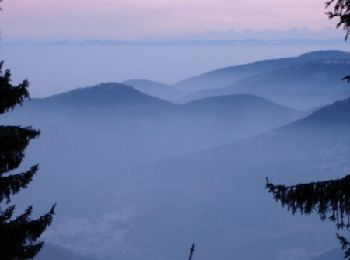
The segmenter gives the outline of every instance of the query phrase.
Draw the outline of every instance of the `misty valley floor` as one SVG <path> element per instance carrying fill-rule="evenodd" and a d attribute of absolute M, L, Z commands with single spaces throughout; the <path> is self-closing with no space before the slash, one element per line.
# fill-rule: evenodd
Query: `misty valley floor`
<path fill-rule="evenodd" d="M 339 249 L 334 226 L 320 221 L 317 216 L 293 216 L 275 202 L 265 189 L 266 176 L 275 182 L 289 184 L 342 177 L 350 168 L 350 116 L 350 91 L 340 79 L 349 69 L 350 53 L 335 51 L 309 53 L 293 58 L 268 60 L 216 70 L 170 85 L 144 80 L 130 80 L 123 83 L 107 83 L 66 92 L 46 98 L 34 99 L 9 114 L 4 120 L 9 124 L 31 125 L 42 130 L 42 136 L 29 147 L 23 167 L 40 162 L 40 174 L 30 188 L 18 196 L 17 201 L 22 207 L 33 203 L 38 214 L 54 202 L 59 203 L 54 223 L 45 235 L 48 245 L 37 259 L 113 260 L 168 260 L 187 259 L 190 244 L 196 243 L 195 259 L 207 260 L 211 259 L 330 260 L 339 259 Z"/>

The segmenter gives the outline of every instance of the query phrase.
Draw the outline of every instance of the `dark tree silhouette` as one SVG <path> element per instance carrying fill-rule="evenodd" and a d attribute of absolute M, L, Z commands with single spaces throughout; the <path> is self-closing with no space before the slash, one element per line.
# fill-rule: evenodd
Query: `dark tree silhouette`
<path fill-rule="evenodd" d="M 348 175 L 341 179 L 319 182 L 314 182 L 306 184 L 300 184 L 292 186 L 278 185 L 274 185 L 267 180 L 266 189 L 273 194 L 275 200 L 280 202 L 283 207 L 285 207 L 294 214 L 299 213 L 307 215 L 313 213 L 317 213 L 320 217 L 322 221 L 328 220 L 335 223 L 338 230 L 350 230 L 350 175 Z M 345 258 L 350 260 L 350 244 L 346 238 L 338 234 L 337 235 L 339 240 L 345 253 Z"/>
<path fill-rule="evenodd" d="M 24 151 L 31 140 L 37 138 L 40 132 L 29 127 L 9 126 L 2 125 L 0 128 L 0 259 L 4 260 L 23 259 L 31 259 L 39 252 L 43 245 L 43 241 L 38 241 L 42 233 L 52 221 L 55 206 L 52 207 L 48 213 L 36 219 L 31 219 L 33 209 L 31 205 L 21 215 L 15 216 L 15 206 L 11 204 L 11 197 L 27 186 L 33 179 L 38 170 L 38 165 L 34 165 L 28 170 L 24 172 L 15 174 L 12 172 L 19 167 L 24 157 Z M 3 61 L 0 64 L 0 115 L 14 109 L 16 105 L 21 105 L 25 98 L 29 98 L 28 87 L 29 83 L 26 79 L 20 84 L 16 86 L 11 84 L 11 74 L 9 70 L 3 71 Z"/>
<path fill-rule="evenodd" d="M 28 207 L 21 215 L 15 216 L 15 206 L 11 204 L 11 197 L 27 186 L 33 179 L 38 170 L 39 165 L 33 165 L 28 171 L 17 173 L 13 173 L 20 165 L 24 157 L 24 151 L 31 140 L 37 138 L 40 132 L 29 127 L 11 126 L 1 125 L 0 128 L 0 260 L 18 260 L 31 259 L 38 254 L 43 245 L 43 241 L 38 241 L 41 235 L 47 227 L 52 221 L 54 213 L 55 205 L 45 214 L 36 219 L 30 219 L 33 211 L 32 206 Z M 29 94 L 28 90 L 29 82 L 25 80 L 17 86 L 11 85 L 11 74 L 9 70 L 3 71 L 3 60 L 0 63 L 0 115 L 9 111 L 22 104 L 24 100 L 29 98 Z"/>
<path fill-rule="evenodd" d="M 335 180 L 331 180 L 322 182 L 314 182 L 306 184 L 300 184 L 292 186 L 278 185 L 274 185 L 267 180 L 266 189 L 273 194 L 275 200 L 281 203 L 282 206 L 285 207 L 294 214 L 299 213 L 307 215 L 316 212 L 320 217 L 322 221 L 328 220 L 335 223 L 338 230 L 345 230 L 350 231 L 350 175 L 348 175 L 343 178 Z M 332 10 L 326 13 L 330 19 L 338 19 L 337 27 L 346 31 L 345 40 L 348 40 L 350 33 L 350 0 L 331 0 L 326 2 L 326 8 L 327 8 Z M 345 253 L 345 258 L 350 260 L 350 242 L 343 236 L 337 234 L 337 237 Z M 350 82 L 350 76 L 345 76 L 343 79 Z"/>
<path fill-rule="evenodd" d="M 350 4 L 350 0 L 331 0 L 326 2 L 326 8 L 330 9 L 332 10 L 326 13 L 330 19 L 338 19 L 337 26 L 337 28 L 341 28 L 346 31 L 345 39 L 349 39 L 348 38 L 350 34 L 350 7 L 349 9 Z"/>
<path fill-rule="evenodd" d="M 341 28 L 346 31 L 345 38 L 347 41 L 350 35 L 350 0 L 331 0 L 326 2 L 326 8 L 328 8 L 332 10 L 326 13 L 330 19 L 338 19 L 337 24 L 337 28 Z M 350 75 L 346 75 L 343 79 L 350 83 Z"/>

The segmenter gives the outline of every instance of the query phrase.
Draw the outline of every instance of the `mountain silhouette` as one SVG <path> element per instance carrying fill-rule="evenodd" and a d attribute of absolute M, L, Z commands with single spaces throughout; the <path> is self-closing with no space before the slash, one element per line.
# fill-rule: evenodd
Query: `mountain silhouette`
<path fill-rule="evenodd" d="M 299 120 L 304 114 L 253 95 L 235 95 L 211 97 L 181 105 L 173 104 L 147 95 L 130 87 L 122 86 L 100 85 L 29 102 L 3 119 L 5 123 L 29 125 L 40 128 L 43 134 L 40 139 L 34 142 L 28 154 L 30 161 L 40 160 L 42 171 L 51 174 L 37 176 L 33 189 L 27 190 L 25 196 L 18 198 L 18 205 L 28 205 L 28 200 L 41 202 L 36 204 L 39 211 L 51 201 L 58 201 L 59 211 L 54 226 L 46 233 L 48 241 L 58 241 L 61 246 L 71 248 L 79 252 L 93 252 L 103 259 L 180 259 L 187 253 L 188 245 L 196 241 L 197 249 L 196 256 L 202 260 L 217 259 L 287 259 L 291 257 L 306 259 L 318 256 L 321 248 L 337 248 L 337 242 L 334 238 L 334 228 L 320 223 L 313 218 L 294 217 L 274 202 L 264 189 L 266 176 L 278 183 L 296 183 L 340 177 L 349 169 L 350 125 L 347 115 L 350 99 L 345 99 L 320 109 Z"/>
<path fill-rule="evenodd" d="M 183 92 L 176 88 L 170 85 L 169 85 L 144 79 L 134 79 L 123 82 L 123 84 L 132 86 L 135 89 L 154 97 L 158 97 L 158 98 L 170 101 L 174 101 L 180 98 L 185 95 Z"/>
<path fill-rule="evenodd" d="M 38 99 L 34 100 L 40 103 L 44 103 L 50 105 L 73 106 L 83 106 L 87 107 L 100 106 L 110 106 L 133 105 L 149 105 L 166 104 L 167 102 L 151 96 L 144 94 L 144 93 L 124 84 L 114 83 L 103 83 L 96 86 L 82 88 L 59 94 L 46 98 Z"/>
<path fill-rule="evenodd" d="M 267 98 L 275 102 L 291 107 L 302 109 L 309 109 L 315 107 L 329 104 L 341 98 L 350 96 L 350 90 L 346 87 L 346 83 L 341 80 L 348 72 L 348 67 L 350 63 L 350 57 L 349 53 L 337 51 L 325 51 L 308 53 L 295 58 L 289 58 L 285 59 L 264 61 L 246 65 L 232 67 L 224 70 L 229 75 L 234 75 L 239 68 L 248 73 L 238 79 L 224 85 L 217 84 L 210 90 L 199 91 L 181 99 L 182 102 L 212 96 L 235 94 L 239 93 L 256 95 Z M 208 75 L 216 75 L 215 77 L 221 78 L 220 74 L 214 71 Z M 253 72 L 252 68 L 260 68 L 261 65 L 262 69 L 257 69 Z"/>
<path fill-rule="evenodd" d="M 316 51 L 303 54 L 297 57 L 265 60 L 255 62 L 243 65 L 237 65 L 219 69 L 204 73 L 200 75 L 183 80 L 173 85 L 182 90 L 189 93 L 212 89 L 217 89 L 229 86 L 237 81 L 247 77 L 268 72 L 277 69 L 285 69 L 297 65 L 301 65 L 307 63 L 333 60 L 342 61 L 350 61 L 350 53 L 341 51 L 335 51 L 331 50 L 329 51 Z"/>
<path fill-rule="evenodd" d="M 279 105 L 268 100 L 264 98 L 253 95 L 243 94 L 237 94 L 235 95 L 230 95 L 215 97 L 211 97 L 205 98 L 187 103 L 184 106 L 192 111 L 212 113 L 217 113 L 218 115 L 227 113 L 241 115 L 255 107 L 259 107 L 260 112 L 264 111 L 267 113 L 281 112 L 290 113 L 294 113 L 295 110 Z"/>
<path fill-rule="evenodd" d="M 8 122 L 14 123 L 21 122 L 44 127 L 55 125 L 65 133 L 70 130 L 76 132 L 83 127 L 87 139 L 89 134 L 94 135 L 100 132 L 113 132 L 122 139 L 113 138 L 109 144 L 116 142 L 117 146 L 124 147 L 128 150 L 121 158 L 134 152 L 143 156 L 154 158 L 162 158 L 226 143 L 236 139 L 250 137 L 283 125 L 302 117 L 304 113 L 281 106 L 263 98 L 251 95 L 233 95 L 209 98 L 184 104 L 175 104 L 149 96 L 129 86 L 118 84 L 103 84 L 93 87 L 83 88 L 41 99 L 34 99 L 12 113 L 7 118 Z M 154 156 L 146 150 L 138 148 L 140 146 L 154 146 Z M 136 155 L 133 161 L 144 161 Z"/>

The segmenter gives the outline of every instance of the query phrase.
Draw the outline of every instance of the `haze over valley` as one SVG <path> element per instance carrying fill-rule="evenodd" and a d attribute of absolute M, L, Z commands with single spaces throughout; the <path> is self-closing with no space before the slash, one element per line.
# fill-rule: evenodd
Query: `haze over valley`
<path fill-rule="evenodd" d="M 0 0 L 0 260 L 290 260 L 350 260 L 350 50 L 350 0 L 305 1 L 283 0 L 60 0 Z"/>
<path fill-rule="evenodd" d="M 36 212 L 45 211 L 52 202 L 59 203 L 54 222 L 44 237 L 48 245 L 37 259 L 44 260 L 59 256 L 66 259 L 97 260 L 101 259 L 146 260 L 169 260 L 186 259 L 189 245 L 196 243 L 196 259 L 268 259 L 335 260 L 340 255 L 332 224 L 320 224 L 317 216 L 307 217 L 293 216 L 273 201 L 265 189 L 266 176 L 276 182 L 289 184 L 342 177 L 349 169 L 350 132 L 350 90 L 342 79 L 350 66 L 350 53 L 339 51 L 316 51 L 288 58 L 269 59 L 202 72 L 171 85 L 137 77 L 119 82 L 102 83 L 74 89 L 46 97 L 34 98 L 2 117 L 4 123 L 40 128 L 42 134 L 27 150 L 23 167 L 40 161 L 40 173 L 30 187 L 15 198 L 19 208 L 34 203 Z"/>
<path fill-rule="evenodd" d="M 127 45 L 56 45 L 19 43 L 15 44 L 3 44 L 0 49 L 0 54 L 6 62 L 6 66 L 13 70 L 14 83 L 26 78 L 30 79 L 32 97 L 46 97 L 80 87 L 97 85 L 102 82 L 124 82 L 131 79 L 145 79 L 172 85 L 178 82 L 197 75 L 217 69 L 231 66 L 244 64 L 267 59 L 293 57 L 316 50 L 347 50 L 347 46 L 340 37 L 339 43 L 292 44 L 288 43 L 279 45 L 269 44 L 227 45 L 229 46 L 211 45 L 172 45 L 168 46 L 156 45 L 143 45 L 139 46 Z"/>

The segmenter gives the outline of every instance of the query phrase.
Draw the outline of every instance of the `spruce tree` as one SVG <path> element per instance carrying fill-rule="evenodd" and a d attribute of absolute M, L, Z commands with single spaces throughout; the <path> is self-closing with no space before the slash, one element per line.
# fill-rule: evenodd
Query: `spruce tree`
<path fill-rule="evenodd" d="M 348 175 L 343 178 L 339 179 L 320 182 L 315 182 L 304 184 L 300 184 L 292 186 L 278 185 L 273 184 L 267 179 L 266 189 L 273 194 L 275 200 L 281 203 L 282 206 L 285 207 L 294 214 L 299 213 L 307 215 L 315 212 L 319 215 L 322 221 L 328 220 L 335 223 L 338 230 L 345 230 L 350 231 L 350 175 Z M 345 40 L 348 40 L 350 33 L 350 0 L 331 0 L 326 2 L 326 8 L 332 9 L 327 14 L 330 19 L 337 19 L 337 27 L 346 31 Z M 350 260 L 350 242 L 343 236 L 337 234 L 337 237 L 345 253 L 345 258 Z M 344 80 L 350 81 L 350 76 L 345 76 Z"/>
<path fill-rule="evenodd" d="M 33 179 L 38 170 L 38 165 L 34 165 L 25 172 L 14 173 L 24 159 L 24 152 L 30 141 L 38 137 L 40 132 L 30 127 L 26 127 L 2 125 L 0 127 L 0 259 L 4 260 L 23 259 L 32 259 L 39 252 L 43 245 L 43 241 L 38 241 L 42 233 L 52 221 L 54 213 L 55 206 L 46 214 L 36 219 L 30 219 L 33 211 L 32 206 L 28 207 L 22 214 L 15 216 L 15 206 L 11 204 L 11 198 L 27 186 Z M 15 86 L 11 84 L 11 74 L 9 70 L 3 71 L 3 61 L 0 64 L 0 115 L 14 109 L 17 105 L 21 105 L 24 100 L 29 98 L 28 87 L 29 83 L 26 79 L 20 84 Z"/>
<path fill-rule="evenodd" d="M 33 210 L 32 206 L 28 207 L 22 214 L 15 216 L 15 205 L 11 205 L 11 198 L 30 183 L 37 172 L 39 165 L 34 165 L 27 171 L 18 173 L 14 173 L 24 159 L 24 152 L 30 141 L 38 137 L 40 132 L 30 127 L 0 125 L 0 260 L 16 260 L 33 259 L 38 253 L 43 246 L 43 242 L 39 240 L 40 236 L 51 223 L 53 218 L 55 205 L 45 214 L 36 219 L 31 218 Z M 11 80 L 11 74 L 9 70 L 3 71 L 3 60 L 0 63 L 0 116 L 9 111 L 22 104 L 25 99 L 29 99 L 29 94 L 28 89 L 29 83 L 26 79 L 20 84 L 16 86 L 12 85 Z"/>

